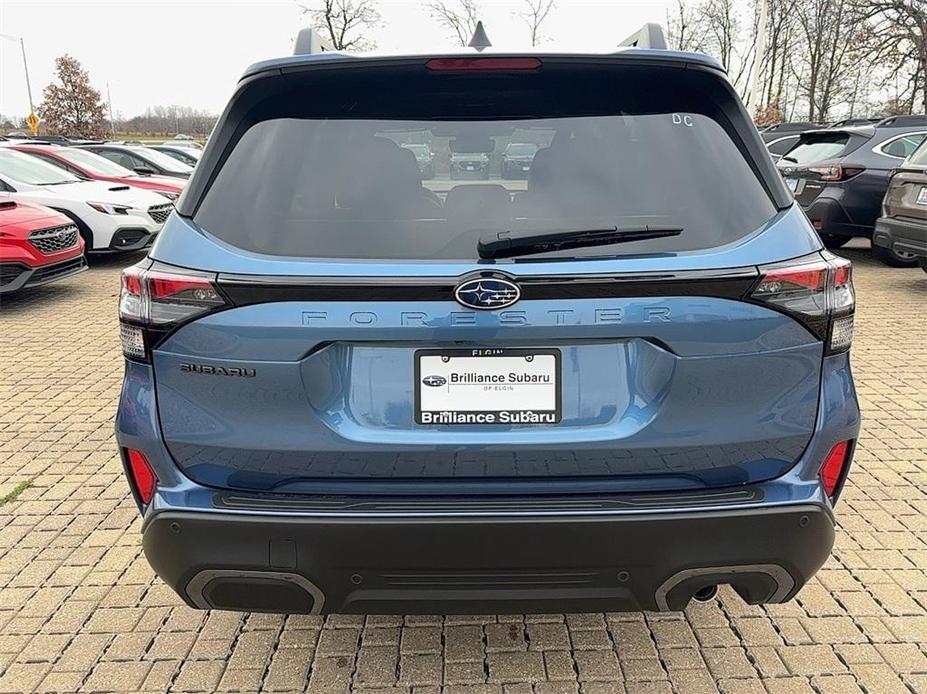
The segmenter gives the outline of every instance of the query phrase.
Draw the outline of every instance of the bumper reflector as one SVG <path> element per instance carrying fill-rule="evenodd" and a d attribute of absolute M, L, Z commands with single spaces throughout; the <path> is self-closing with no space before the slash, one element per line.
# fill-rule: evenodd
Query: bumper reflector
<path fill-rule="evenodd" d="M 849 445 L 850 441 L 843 441 L 836 444 L 828 454 L 820 470 L 819 474 L 826 493 L 828 497 L 833 497 L 841 479 L 848 459 Z"/>
<path fill-rule="evenodd" d="M 127 456 L 129 464 L 129 470 L 132 478 L 131 480 L 138 494 L 139 498 L 143 504 L 148 504 L 151 500 L 153 496 L 157 482 L 157 478 L 146 457 L 140 451 L 133 449 L 126 449 Z"/>

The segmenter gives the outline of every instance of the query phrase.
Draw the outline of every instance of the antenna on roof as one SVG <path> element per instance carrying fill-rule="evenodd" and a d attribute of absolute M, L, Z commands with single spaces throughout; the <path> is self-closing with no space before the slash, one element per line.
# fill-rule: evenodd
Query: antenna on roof
<path fill-rule="evenodd" d="M 304 28 L 299 32 L 294 45 L 294 55 L 311 54 L 315 54 L 335 50 L 331 43 L 323 38 L 319 32 L 312 28 Z"/>
<path fill-rule="evenodd" d="M 480 52 L 492 45 L 483 26 L 482 21 L 478 21 L 472 37 L 468 45 Z"/>
<path fill-rule="evenodd" d="M 667 45 L 662 27 L 658 24 L 652 23 L 646 23 L 637 31 L 619 43 L 619 47 L 630 47 L 660 49 L 666 49 Z"/>

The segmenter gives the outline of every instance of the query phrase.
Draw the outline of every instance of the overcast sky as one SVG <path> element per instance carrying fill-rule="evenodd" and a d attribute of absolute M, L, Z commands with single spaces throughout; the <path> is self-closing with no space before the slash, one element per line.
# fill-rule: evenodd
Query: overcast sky
<path fill-rule="evenodd" d="M 54 58 L 68 52 L 87 69 L 94 85 L 105 97 L 108 83 L 116 116 L 130 117 L 142 113 L 148 106 L 177 104 L 220 112 L 245 66 L 260 60 L 290 54 L 297 31 L 307 23 L 295 1 L 239 2 L 152 2 L 140 0 L 121 0 L 117 2 L 61 2 L 0 0 L 0 33 L 24 37 L 35 106 L 41 102 L 43 89 L 53 78 Z M 545 46 L 581 50 L 606 51 L 647 21 L 664 24 L 670 0 L 558 0 L 543 30 L 553 39 Z M 384 25 L 372 33 L 380 51 L 429 51 L 453 46 L 446 32 L 429 17 L 420 3 L 400 0 L 379 1 Z M 19 42 L 0 37 L 0 115 L 22 116 L 29 112 Z M 517 14 L 524 6 L 521 1 L 482 1 L 484 23 L 495 47 L 527 48 L 527 29 Z"/>

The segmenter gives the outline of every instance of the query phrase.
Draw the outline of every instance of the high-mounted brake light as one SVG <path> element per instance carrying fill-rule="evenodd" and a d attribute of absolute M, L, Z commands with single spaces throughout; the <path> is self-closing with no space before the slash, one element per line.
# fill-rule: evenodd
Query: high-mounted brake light
<path fill-rule="evenodd" d="M 774 307 L 796 318 L 824 342 L 828 354 L 844 351 L 849 348 L 852 340 L 855 303 L 851 265 L 847 260 L 829 254 L 818 259 L 794 265 L 783 265 L 761 268 L 763 274 L 752 293 L 751 298 Z"/>
<path fill-rule="evenodd" d="M 226 301 L 213 282 L 213 276 L 192 271 L 167 271 L 160 269 L 147 269 L 139 264 L 128 268 L 123 272 L 119 306 L 120 332 L 124 356 L 137 360 L 147 360 L 154 339 L 162 337 L 174 327 L 193 317 L 226 306 Z"/>
<path fill-rule="evenodd" d="M 462 58 L 437 58 L 429 59 L 425 64 L 426 68 L 433 71 L 488 71 L 521 70 L 534 70 L 540 68 L 543 63 L 538 58 L 524 57 L 464 57 Z"/>
<path fill-rule="evenodd" d="M 841 480 L 844 476 L 845 469 L 849 459 L 850 441 L 843 441 L 836 444 L 830 451 L 826 457 L 821 467 L 819 474 L 822 483 L 827 496 L 833 499 Z"/>
<path fill-rule="evenodd" d="M 139 500 L 146 505 L 152 500 L 157 483 L 157 477 L 149 462 L 143 453 L 135 449 L 125 449 L 130 477 L 130 481 L 138 495 Z"/>

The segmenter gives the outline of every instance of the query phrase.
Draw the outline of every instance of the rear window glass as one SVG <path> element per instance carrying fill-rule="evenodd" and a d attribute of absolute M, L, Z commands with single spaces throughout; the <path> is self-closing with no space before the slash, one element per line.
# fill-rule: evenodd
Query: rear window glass
<path fill-rule="evenodd" d="M 824 134 L 803 137 L 797 146 L 787 152 L 783 158 L 787 161 L 799 164 L 805 164 L 832 159 L 840 156 L 845 150 L 850 139 L 848 135 L 840 133 Z"/>
<path fill-rule="evenodd" d="M 800 136 L 796 136 L 788 137 L 772 142 L 767 145 L 768 150 L 773 154 L 781 155 L 785 153 L 795 145 Z"/>
<path fill-rule="evenodd" d="M 907 163 L 917 165 L 927 165 L 927 141 L 924 141 L 916 151 L 911 156 Z"/>
<path fill-rule="evenodd" d="M 506 148 L 506 154 L 512 156 L 533 156 L 539 149 L 538 145 L 534 144 L 509 144 Z"/>
<path fill-rule="evenodd" d="M 886 155 L 898 158 L 906 158 L 914 152 L 924 139 L 924 134 L 917 133 L 897 138 L 881 146 L 880 151 Z"/>
<path fill-rule="evenodd" d="M 775 205 L 720 119 L 696 111 L 661 110 L 656 102 L 636 114 L 623 111 L 618 104 L 603 104 L 603 89 L 580 92 L 595 95 L 596 104 L 571 103 L 576 113 L 551 117 L 500 117 L 508 111 L 535 113 L 551 102 L 562 112 L 567 95 L 556 101 L 521 91 L 506 103 L 507 91 L 481 92 L 468 99 L 453 92 L 431 118 L 332 118 L 298 114 L 267 117 L 251 125 L 238 140 L 204 196 L 193 218 L 205 231 L 236 247 L 263 254 L 316 258 L 475 260 L 479 240 L 507 230 L 530 232 L 651 225 L 684 227 L 681 236 L 533 255 L 529 261 L 557 257 L 624 255 L 704 249 L 733 242 L 758 229 L 776 213 Z M 530 156 L 528 171 L 516 177 L 504 175 L 502 158 L 516 153 Z M 441 117 L 442 109 L 459 102 L 486 114 L 482 117 Z M 428 162 L 415 158 L 424 145 L 432 158 Z M 354 113 L 365 109 L 351 101 Z"/>

